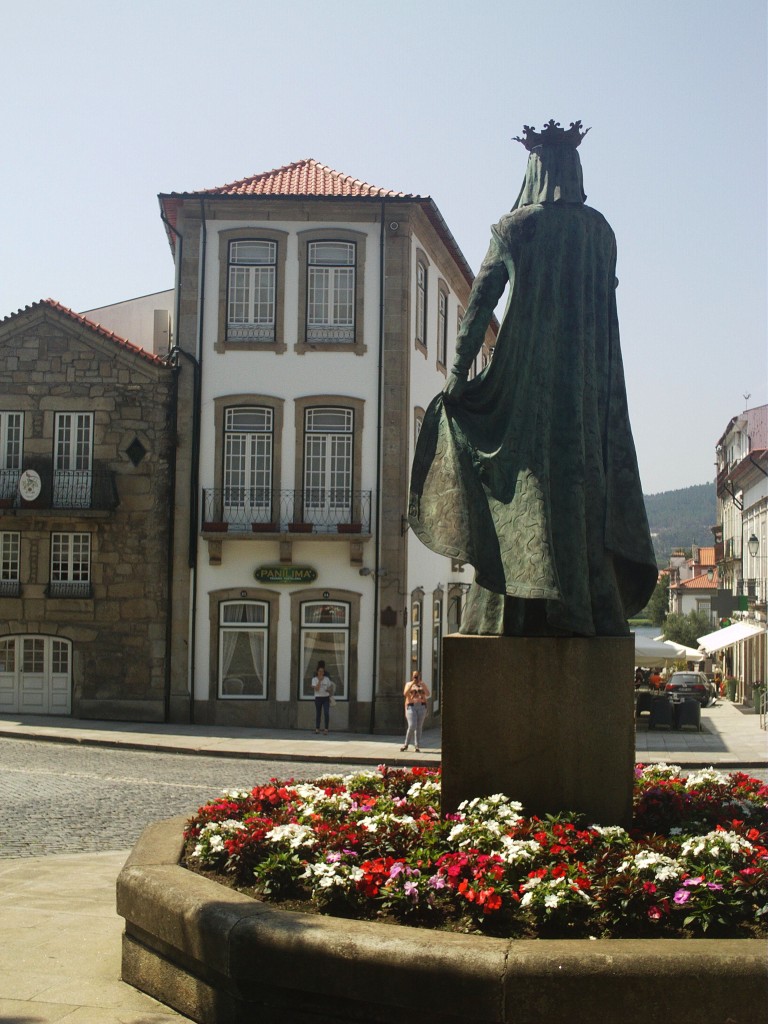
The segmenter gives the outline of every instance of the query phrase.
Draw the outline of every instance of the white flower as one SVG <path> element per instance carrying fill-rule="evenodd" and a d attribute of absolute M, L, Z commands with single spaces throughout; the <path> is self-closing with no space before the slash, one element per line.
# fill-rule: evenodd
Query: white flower
<path fill-rule="evenodd" d="M 647 872 L 660 881 L 680 878 L 684 872 L 683 866 L 671 858 L 653 851 L 644 850 L 624 860 L 620 867 L 621 872 L 634 871 L 639 873 Z"/>
<path fill-rule="evenodd" d="M 311 829 L 299 824 L 288 824 L 275 827 L 265 834 L 265 840 L 274 843 L 281 843 L 286 842 L 291 849 L 297 849 L 303 846 L 311 845 L 314 841 L 314 834 Z"/>
<path fill-rule="evenodd" d="M 728 778 L 727 774 L 716 770 L 711 766 L 707 768 L 690 774 L 686 780 L 685 785 L 686 789 L 694 788 L 703 784 L 721 784 L 727 782 Z"/>
<path fill-rule="evenodd" d="M 544 898 L 544 903 L 546 907 L 551 908 L 556 908 L 559 903 L 559 896 L 554 893 L 549 893 Z"/>
<path fill-rule="evenodd" d="M 535 840 L 516 840 L 506 835 L 501 837 L 502 848 L 500 854 L 505 861 L 509 864 L 514 864 L 520 861 L 532 859 L 541 849 L 541 845 Z"/>
<path fill-rule="evenodd" d="M 680 765 L 670 765 L 663 762 L 646 766 L 642 771 L 643 776 L 652 775 L 666 775 L 669 777 L 678 777 L 682 769 Z"/>

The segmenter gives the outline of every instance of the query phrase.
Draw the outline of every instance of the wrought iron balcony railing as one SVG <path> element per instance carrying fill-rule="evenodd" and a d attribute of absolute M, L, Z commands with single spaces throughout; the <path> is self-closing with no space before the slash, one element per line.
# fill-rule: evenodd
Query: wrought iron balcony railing
<path fill-rule="evenodd" d="M 88 581 L 50 581 L 46 588 L 46 596 L 53 598 L 83 598 L 87 599 L 93 596 L 92 584 Z"/>
<path fill-rule="evenodd" d="M 42 484 L 40 495 L 32 504 L 37 508 L 49 509 L 107 511 L 115 510 L 119 503 L 114 473 L 106 470 L 80 471 L 53 470 L 49 465 L 38 469 Z M 9 470 L 0 470 L 0 507 L 23 508 L 31 504 L 20 497 L 18 486 L 21 471 L 17 469 Z"/>
<path fill-rule="evenodd" d="M 202 496 L 202 527 L 204 531 L 226 529 L 230 531 L 332 533 L 370 533 L 372 492 L 341 489 L 274 490 L 262 488 L 226 487 L 215 489 L 204 489 Z"/>

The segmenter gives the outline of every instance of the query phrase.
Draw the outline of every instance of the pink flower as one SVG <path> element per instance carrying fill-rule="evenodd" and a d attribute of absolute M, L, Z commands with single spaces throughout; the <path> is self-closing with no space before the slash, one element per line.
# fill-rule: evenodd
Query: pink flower
<path fill-rule="evenodd" d="M 680 889 L 675 892 L 673 899 L 676 905 L 682 905 L 686 903 L 690 898 L 690 892 L 685 889 Z"/>

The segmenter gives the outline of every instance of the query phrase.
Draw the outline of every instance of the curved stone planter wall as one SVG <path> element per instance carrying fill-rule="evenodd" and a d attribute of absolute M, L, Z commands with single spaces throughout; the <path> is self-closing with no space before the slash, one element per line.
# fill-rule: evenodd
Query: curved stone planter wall
<path fill-rule="evenodd" d="M 767 943 L 757 940 L 500 940 L 292 913 L 253 900 L 181 868 L 183 817 L 151 825 L 141 837 L 117 880 L 117 910 L 124 920 L 122 979 L 202 1024 L 332 1024 L 337 1021 L 364 1024 L 666 1024 L 754 1024 L 768 1004 Z"/>

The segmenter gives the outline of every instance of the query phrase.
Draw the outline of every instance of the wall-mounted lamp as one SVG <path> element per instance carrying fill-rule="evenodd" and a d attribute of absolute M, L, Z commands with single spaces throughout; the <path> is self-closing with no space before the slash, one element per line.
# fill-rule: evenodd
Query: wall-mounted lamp
<path fill-rule="evenodd" d="M 708 581 L 712 582 L 714 579 L 714 568 L 710 566 L 707 570 L 706 574 Z"/>
<path fill-rule="evenodd" d="M 363 567 L 358 570 L 359 575 L 364 577 L 371 576 L 374 578 L 379 577 L 386 577 L 388 574 L 387 570 L 373 570 L 368 567 Z"/>
<path fill-rule="evenodd" d="M 747 544 L 748 549 L 750 554 L 753 558 L 757 556 L 759 550 L 760 544 L 758 537 L 753 533 L 749 538 Z"/>

